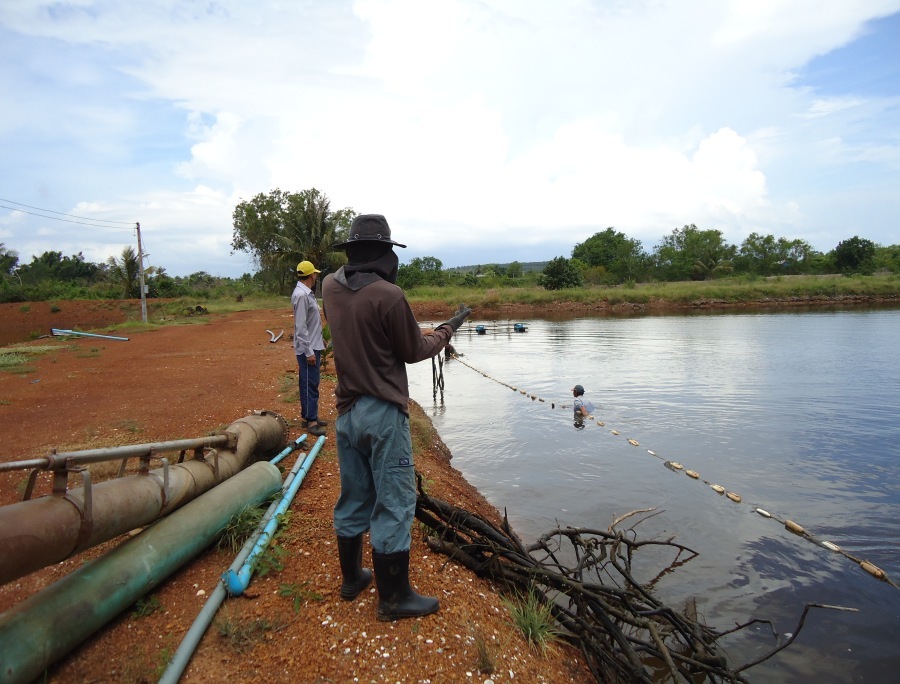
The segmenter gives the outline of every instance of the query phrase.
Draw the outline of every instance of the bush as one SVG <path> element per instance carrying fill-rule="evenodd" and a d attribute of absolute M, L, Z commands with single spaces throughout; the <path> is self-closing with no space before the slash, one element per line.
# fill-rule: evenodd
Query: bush
<path fill-rule="evenodd" d="M 583 279 L 579 270 L 567 259 L 563 257 L 557 257 L 549 262 L 545 268 L 539 280 L 539 284 L 548 290 L 557 290 L 581 287 L 583 284 Z"/>

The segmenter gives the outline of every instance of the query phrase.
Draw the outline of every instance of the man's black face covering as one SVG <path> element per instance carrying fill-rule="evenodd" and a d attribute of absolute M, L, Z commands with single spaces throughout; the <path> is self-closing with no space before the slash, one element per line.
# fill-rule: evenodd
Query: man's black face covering
<path fill-rule="evenodd" d="M 347 252 L 349 263 L 342 268 L 347 282 L 353 289 L 357 289 L 356 284 L 364 285 L 371 281 L 369 277 L 362 276 L 365 274 L 374 274 L 386 281 L 396 285 L 399 263 L 398 257 L 389 244 L 374 242 L 362 242 L 347 248 Z"/>

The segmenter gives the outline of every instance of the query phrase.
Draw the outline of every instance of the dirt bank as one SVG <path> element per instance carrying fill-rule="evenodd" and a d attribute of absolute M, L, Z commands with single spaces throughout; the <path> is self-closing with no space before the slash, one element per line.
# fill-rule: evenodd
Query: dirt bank
<path fill-rule="evenodd" d="M 515 628 L 493 586 L 427 550 L 418 527 L 414 530 L 412 582 L 423 592 L 440 597 L 441 612 L 423 619 L 380 624 L 375 618 L 375 593 L 369 592 L 350 604 L 338 598 L 339 571 L 330 516 L 339 488 L 332 426 L 327 441 L 291 508 L 290 524 L 280 538 L 284 567 L 252 582 L 245 598 L 229 599 L 218 613 L 218 624 L 206 633 L 182 680 L 188 682 L 485 682 L 589 682 L 573 651 L 559 644 L 543 655 L 534 651 Z M 128 341 L 47 338 L 29 344 L 53 346 L 53 350 L 32 358 L 18 371 L 0 371 L 0 462 L 32 458 L 57 450 L 84 449 L 203 436 L 257 409 L 281 413 L 291 424 L 289 439 L 299 437 L 295 358 L 287 336 L 272 344 L 266 329 L 291 331 L 290 310 L 201 316 L 144 332 L 111 329 L 108 334 L 130 337 Z M 124 614 L 47 672 L 47 682 L 155 682 L 235 554 L 213 548 L 153 591 L 143 617 L 132 611 Z M 430 493 L 496 520 L 497 512 L 452 468 L 447 451 L 420 410 L 412 416 L 418 433 L 416 464 L 429 483 Z M 5 611 L 119 542 L 114 541 L 0 587 L 0 611 Z M 46 334 L 50 327 L 76 327 L 81 310 L 98 303 L 59 302 L 55 312 L 47 303 L 0 305 L 0 326 L 21 314 L 35 330 Z M 27 472 L 0 474 L 0 503 L 9 504 L 21 498 Z M 334 419 L 334 377 L 326 373 L 322 387 L 322 417 Z M 136 302 L 118 303 L 105 311 L 134 320 Z M 439 306 L 422 313 L 423 318 L 446 318 L 449 312 Z M 38 495 L 48 492 L 50 482 L 44 475 Z"/>
<path fill-rule="evenodd" d="M 292 506 L 290 524 L 280 539 L 285 568 L 254 580 L 245 598 L 228 600 L 219 613 L 219 628 L 210 628 L 182 679 L 188 682 L 348 682 L 589 682 L 574 652 L 558 644 L 545 657 L 531 649 L 510 622 L 507 611 L 491 585 L 428 551 L 417 526 L 413 548 L 413 582 L 421 591 L 441 597 L 442 611 L 425 619 L 387 624 L 375 620 L 375 594 L 370 592 L 351 604 L 338 599 L 339 573 L 330 516 L 339 489 L 333 431 L 329 428 L 329 438 Z M 57 450 L 73 450 L 204 436 L 257 409 L 281 413 L 291 423 L 290 440 L 299 436 L 295 360 L 287 335 L 274 344 L 266 330 L 290 332 L 292 321 L 288 308 L 283 311 L 254 310 L 228 315 L 187 315 L 174 324 L 142 331 L 114 327 L 106 332 L 129 337 L 128 342 L 85 338 L 46 338 L 29 344 L 54 347 L 13 371 L 0 369 L 0 462 L 33 458 Z M 149 614 L 125 613 L 48 671 L 48 682 L 156 682 L 234 554 L 213 549 L 194 561 L 150 594 Z M 140 320 L 140 302 L 62 302 L 0 305 L 0 331 L 26 330 L 25 337 L 47 335 L 52 327 L 87 329 Z M 448 452 L 421 411 L 414 410 L 418 465 L 434 495 L 496 520 L 497 512 L 453 469 Z M 726 302 L 705 301 L 679 306 L 668 303 L 610 305 L 602 301 L 589 304 L 499 305 L 480 307 L 477 316 L 520 318 L 735 308 Z M 0 587 L 0 611 L 5 611 L 114 545 L 115 541 Z M 845 307 L 885 303 L 850 298 L 824 301 L 798 300 L 757 302 L 744 308 Z M 20 500 L 28 473 L 0 474 L 0 505 Z M 413 307 L 420 322 L 447 320 L 452 306 L 417 302 Z M 323 417 L 333 419 L 334 377 L 326 373 L 322 388 Z M 48 492 L 50 480 L 43 475 L 38 495 Z"/>

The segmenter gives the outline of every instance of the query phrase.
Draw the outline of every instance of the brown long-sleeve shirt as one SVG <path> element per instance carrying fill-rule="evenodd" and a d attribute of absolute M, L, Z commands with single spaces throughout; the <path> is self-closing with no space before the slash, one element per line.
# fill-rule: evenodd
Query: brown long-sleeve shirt
<path fill-rule="evenodd" d="M 440 326 L 427 336 L 419 326 L 402 290 L 397 286 L 379 278 L 357 290 L 351 290 L 339 269 L 337 274 L 326 276 L 323 282 L 323 310 L 331 332 L 337 378 L 336 395 L 338 414 L 346 413 L 360 396 L 368 395 L 396 404 L 408 415 L 409 390 L 405 364 L 422 361 L 438 354 L 451 339 L 454 330 L 449 326 Z"/>

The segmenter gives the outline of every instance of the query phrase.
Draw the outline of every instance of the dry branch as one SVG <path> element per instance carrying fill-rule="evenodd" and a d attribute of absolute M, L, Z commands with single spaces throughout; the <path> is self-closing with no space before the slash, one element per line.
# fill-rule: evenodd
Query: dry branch
<path fill-rule="evenodd" d="M 694 551 L 673 541 L 637 540 L 633 528 L 648 516 L 637 520 L 631 528 L 619 531 L 615 527 L 624 520 L 652 510 L 635 511 L 620 517 L 606 530 L 560 526 L 542 535 L 534 544 L 526 546 L 511 530 L 505 514 L 501 530 L 482 517 L 425 494 L 420 477 L 416 516 L 428 529 L 427 545 L 480 576 L 498 583 L 503 591 L 521 595 L 529 592 L 550 608 L 560 637 L 580 649 L 597 682 L 649 682 L 674 681 L 747 682 L 742 673 L 788 646 L 780 644 L 766 656 L 731 670 L 716 641 L 757 621 L 720 633 L 698 621 L 695 610 L 678 611 L 663 604 L 652 592 L 658 580 L 698 555 Z M 675 556 L 647 585 L 636 581 L 631 570 L 635 552 L 646 545 L 670 548 Z M 803 626 L 808 605 L 791 640 Z"/>

